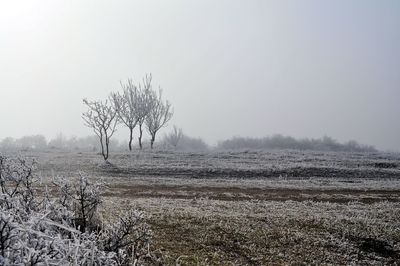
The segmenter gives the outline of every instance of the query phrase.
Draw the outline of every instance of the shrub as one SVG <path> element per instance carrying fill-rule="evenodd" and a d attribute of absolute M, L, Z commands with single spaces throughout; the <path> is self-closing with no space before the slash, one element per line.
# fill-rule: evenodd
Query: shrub
<path fill-rule="evenodd" d="M 78 265 L 134 265 L 141 264 L 148 254 L 148 247 L 150 240 L 150 231 L 144 220 L 144 213 L 136 210 L 130 211 L 120 217 L 113 224 L 96 220 L 97 207 L 101 204 L 100 189 L 102 184 L 91 184 L 85 176 L 81 174 L 77 183 L 67 182 L 63 180 L 58 180 L 54 182 L 58 190 L 56 197 L 52 197 L 48 192 L 39 193 L 34 185 L 38 180 L 34 174 L 35 162 L 17 158 L 6 158 L 0 156 L 0 265 L 63 265 L 67 264 Z"/>

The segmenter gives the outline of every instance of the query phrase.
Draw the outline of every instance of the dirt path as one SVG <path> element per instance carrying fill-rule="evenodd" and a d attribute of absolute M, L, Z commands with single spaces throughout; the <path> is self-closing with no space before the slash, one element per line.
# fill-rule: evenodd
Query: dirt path
<path fill-rule="evenodd" d="M 251 200 L 267 200 L 282 201 L 289 200 L 300 201 L 311 200 L 318 201 L 341 202 L 358 201 L 366 203 L 370 203 L 385 200 L 393 202 L 400 202 L 400 191 L 396 190 L 370 190 L 366 191 L 354 190 L 325 190 L 307 189 L 265 188 L 251 188 L 229 187 L 217 187 L 207 186 L 197 187 L 172 185 L 147 185 L 125 184 L 119 184 L 117 185 L 111 185 L 104 196 L 116 196 L 126 198 L 160 198 L 162 197 L 174 199 L 188 199 L 205 198 L 232 201 Z"/>

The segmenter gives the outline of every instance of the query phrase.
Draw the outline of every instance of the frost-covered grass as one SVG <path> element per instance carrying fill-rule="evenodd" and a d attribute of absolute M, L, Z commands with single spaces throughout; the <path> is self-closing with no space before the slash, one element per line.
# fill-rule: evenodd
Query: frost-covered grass
<path fill-rule="evenodd" d="M 232 152 L 190 153 L 167 151 L 139 151 L 111 154 L 110 161 L 111 165 L 105 165 L 101 157 L 97 153 L 49 151 L 48 152 L 32 153 L 26 152 L 21 155 L 36 158 L 39 163 L 39 170 L 42 176 L 49 177 L 54 175 L 75 176 L 78 170 L 88 173 L 94 177 L 109 179 L 112 177 L 114 183 L 132 182 L 136 184 L 147 185 L 160 184 L 190 186 L 214 186 L 225 187 L 230 186 L 299 189 L 349 189 L 353 190 L 400 189 L 400 155 L 385 153 L 331 153 L 292 151 L 254 151 Z M 381 163 L 391 163 L 396 167 L 386 168 L 376 167 Z"/>
<path fill-rule="evenodd" d="M 231 202 L 218 200 L 202 199 L 189 200 L 185 199 L 143 198 L 135 200 L 135 206 L 146 210 L 152 214 L 150 221 L 155 234 L 154 250 L 169 264 L 173 264 L 177 261 L 191 265 L 228 265 L 232 263 L 236 265 L 301 264 L 340 264 L 371 265 L 394 264 L 400 260 L 400 203 L 392 203 L 384 201 L 371 204 L 365 204 L 358 202 L 349 202 L 345 204 L 308 201 L 243 201 Z M 108 203 L 109 209 L 113 206 L 122 206 L 128 202 L 113 197 Z"/>
<path fill-rule="evenodd" d="M 116 153 L 110 155 L 110 161 L 121 171 L 112 173 L 117 176 L 127 174 L 132 170 L 137 170 L 140 174 L 142 170 L 153 170 L 144 174 L 148 175 L 155 174 L 164 170 L 179 170 L 193 177 L 189 171 L 202 170 L 209 170 L 210 176 L 197 176 L 200 177 L 212 177 L 213 171 L 224 170 L 252 170 L 254 174 L 260 173 L 259 177 L 263 177 L 259 170 L 269 170 L 274 171 L 295 169 L 297 168 L 308 169 L 337 170 L 338 177 L 347 177 L 354 172 L 347 172 L 343 170 L 357 170 L 362 173 L 369 174 L 372 170 L 376 174 L 398 175 L 400 171 L 400 154 L 388 153 L 352 153 L 318 152 L 308 151 L 279 150 L 275 151 L 253 151 L 211 152 L 207 153 L 201 152 L 196 153 L 172 151 L 139 151 Z M 42 169 L 48 171 L 55 168 L 58 172 L 63 171 L 67 172 L 74 171 L 70 166 L 77 166 L 83 170 L 99 170 L 97 166 L 103 161 L 99 154 L 86 152 L 71 152 L 50 150 L 46 152 L 22 152 L 23 155 L 39 158 L 43 162 Z M 396 167 L 386 168 L 377 168 L 375 163 L 393 163 Z M 294 177 L 291 174 L 288 170 L 286 176 Z M 250 174 L 245 178 L 257 177 Z M 303 172 L 303 174 L 311 174 L 314 172 Z M 284 172 L 276 172 L 284 176 Z M 361 175 L 358 177 L 367 177 Z"/>
<path fill-rule="evenodd" d="M 398 265 L 400 258 L 400 156 L 396 154 L 375 153 L 371 154 L 303 152 L 299 151 L 249 151 L 235 152 L 189 153 L 165 151 L 123 153 L 111 154 L 110 164 L 105 164 L 98 154 L 49 151 L 35 154 L 23 154 L 37 159 L 39 172 L 44 177 L 43 185 L 53 176 L 77 177 L 77 170 L 84 171 L 93 180 L 102 180 L 108 187 L 102 192 L 106 199 L 102 210 L 103 216 L 112 218 L 115 214 L 133 208 L 145 211 L 153 233 L 152 255 L 167 265 L 307 265 L 311 264 L 318 265 Z"/>

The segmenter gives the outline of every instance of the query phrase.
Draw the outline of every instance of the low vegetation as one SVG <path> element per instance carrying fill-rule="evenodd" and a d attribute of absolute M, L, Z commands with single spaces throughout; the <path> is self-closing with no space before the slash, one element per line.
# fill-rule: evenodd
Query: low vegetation
<path fill-rule="evenodd" d="M 400 158 L 399 154 L 302 151 L 295 150 L 186 152 L 175 150 L 153 150 L 111 153 L 107 165 L 97 153 L 59 150 L 11 152 L 3 159 L 2 176 L 4 186 L 1 203 L 2 221 L 12 221 L 12 236 L 1 264 L 21 264 L 19 257 L 30 263 L 33 254 L 39 258 L 37 265 L 56 262 L 65 263 L 127 265 L 284 265 L 323 264 L 358 265 L 396 265 L 400 258 L 400 226 L 398 218 L 400 214 Z M 34 176 L 20 183 L 14 176 Z M 21 153 L 27 159 L 21 160 L 11 155 Z M 20 245 L 26 245 L 29 249 L 21 251 Z M 32 197 L 34 204 L 25 207 Z M 84 171 L 86 175 L 76 173 L 77 169 Z M 41 173 L 41 179 L 36 178 L 35 173 Z M 45 249 L 35 243 L 45 243 Z M 3 231 L 4 235 L 8 238 L 8 231 Z"/>
<path fill-rule="evenodd" d="M 149 249 L 151 232 L 144 220 L 144 213 L 137 210 L 130 210 L 113 221 L 107 221 L 98 216 L 98 209 L 102 201 L 100 194 L 100 184 L 91 184 L 84 175 L 80 175 L 76 183 L 62 179 L 53 182 L 55 193 L 50 193 L 47 189 L 38 191 L 36 185 L 37 179 L 34 172 L 35 162 L 17 158 L 10 158 L 0 157 L 0 265 L 132 265 L 143 264 L 146 258 L 150 258 Z"/>
<path fill-rule="evenodd" d="M 343 144 L 338 142 L 332 138 L 326 136 L 320 139 L 296 139 L 292 137 L 279 135 L 275 135 L 271 137 L 257 138 L 251 138 L 237 137 L 219 142 L 216 149 L 227 150 L 239 150 L 250 149 L 260 150 L 283 149 L 309 150 L 320 151 L 352 152 L 378 152 L 373 146 L 359 144 L 359 143 L 353 140 Z"/>

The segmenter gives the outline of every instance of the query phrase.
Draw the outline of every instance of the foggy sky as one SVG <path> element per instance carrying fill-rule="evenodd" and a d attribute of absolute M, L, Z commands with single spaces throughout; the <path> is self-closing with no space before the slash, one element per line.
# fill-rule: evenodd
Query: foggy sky
<path fill-rule="evenodd" d="M 174 106 L 175 114 L 168 127 L 159 134 L 165 133 L 175 124 L 190 136 L 201 137 L 211 143 L 237 135 L 259 137 L 279 133 L 300 138 L 328 135 L 340 141 L 353 139 L 383 149 L 400 150 L 400 1 L 341 0 L 337 1 L 266 1 L 203 0 L 199 1 L 107 1 L 103 0 L 67 1 L 9 1 L 0 1 L 0 137 L 43 134 L 50 138 L 61 132 L 67 135 L 85 136 L 93 133 L 83 125 L 81 114 L 85 109 L 81 98 L 105 99 L 111 91 L 120 90 L 119 82 L 131 78 L 138 80 L 146 73 L 152 73 L 154 85 L 163 87 L 163 94 Z M 118 137 L 122 138 L 129 133 L 121 126 Z"/>

